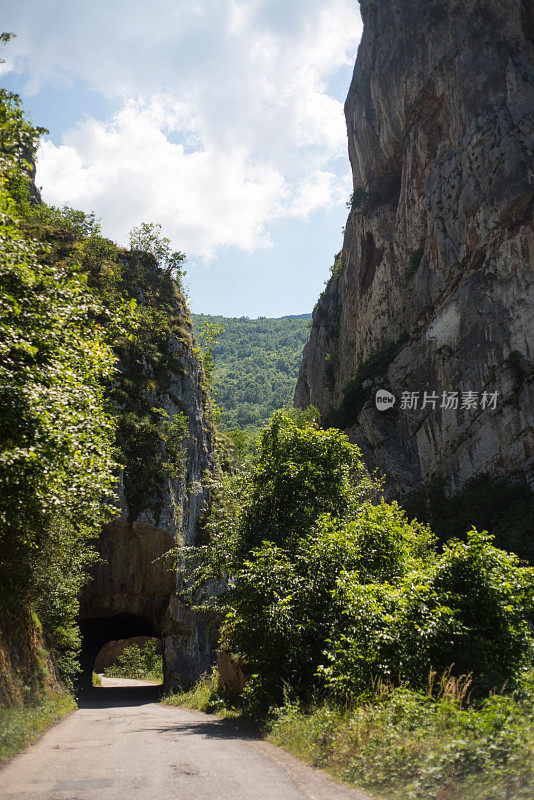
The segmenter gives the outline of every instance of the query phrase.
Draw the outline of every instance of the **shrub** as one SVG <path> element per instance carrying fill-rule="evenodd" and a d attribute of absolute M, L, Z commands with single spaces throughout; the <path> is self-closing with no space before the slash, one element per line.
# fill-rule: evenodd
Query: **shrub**
<path fill-rule="evenodd" d="M 492 546 L 492 537 L 472 530 L 466 543 L 454 541 L 447 545 L 442 554 L 423 564 L 422 569 L 408 570 L 400 580 L 389 583 L 361 583 L 358 574 L 346 572 L 338 583 L 339 602 L 344 612 L 340 636 L 333 638 L 327 654 L 329 665 L 322 670 L 328 685 L 338 695 L 353 698 L 371 687 L 373 676 L 397 681 L 400 676 L 414 687 L 421 687 L 432 669 L 442 672 L 449 667 L 454 675 L 472 673 L 474 693 L 484 695 L 507 684 L 514 685 L 532 657 L 532 640 L 527 619 L 533 608 L 534 570 L 521 567 L 518 558 Z"/>
<path fill-rule="evenodd" d="M 349 199 L 346 203 L 346 206 L 352 211 L 358 211 L 364 203 L 377 200 L 379 196 L 374 192 L 368 192 L 363 189 L 363 187 L 357 187 L 352 193 Z"/>
<path fill-rule="evenodd" d="M 324 381 L 327 387 L 332 390 L 335 386 L 336 381 L 339 370 L 339 363 L 340 361 L 339 352 L 329 353 L 325 356 Z"/>
<path fill-rule="evenodd" d="M 342 400 L 338 409 L 331 410 L 324 419 L 324 425 L 340 428 L 346 428 L 357 421 L 357 417 L 364 405 L 371 395 L 373 387 L 362 385 L 368 380 L 372 380 L 384 375 L 392 362 L 408 341 L 408 336 L 404 333 L 395 341 L 387 341 L 384 345 L 373 352 L 358 366 L 355 377 L 345 386 Z"/>
<path fill-rule="evenodd" d="M 340 276 L 343 271 L 344 266 L 343 259 L 343 252 L 341 251 L 336 255 L 333 263 L 330 269 L 331 276 L 335 278 Z"/>
<path fill-rule="evenodd" d="M 242 654 L 247 672 L 255 678 L 248 688 L 248 701 L 260 706 L 279 701 L 285 684 L 299 696 L 305 697 L 322 688 L 324 674 L 320 669 L 329 640 L 342 635 L 340 629 L 345 625 L 343 596 L 335 592 L 341 575 L 359 575 L 358 580 L 392 581 L 420 562 L 431 548 L 433 539 L 427 528 L 416 523 L 409 523 L 399 506 L 382 503 L 377 506 L 367 502 L 361 506 L 355 520 L 344 523 L 328 514 L 320 517 L 315 527 L 289 552 L 270 542 L 266 542 L 252 553 L 237 572 L 228 599 L 231 609 L 224 622 L 221 637 L 224 648 Z M 377 663 L 373 659 L 366 680 L 371 681 Z M 366 625 L 371 623 L 371 610 L 367 609 Z M 364 630 L 359 645 L 367 641 Z M 351 671 L 349 680 L 353 686 L 355 676 Z"/>
<path fill-rule="evenodd" d="M 411 252 L 409 258 L 409 263 L 405 270 L 404 277 L 405 283 L 408 284 L 414 276 L 418 269 L 424 254 L 425 246 L 425 239 L 423 238 L 416 250 Z"/>
<path fill-rule="evenodd" d="M 187 691 L 167 694 L 163 699 L 164 704 L 175 706 L 183 706 L 200 710 L 209 713 L 217 713 L 226 716 L 234 716 L 238 715 L 241 704 L 238 698 L 229 690 L 220 684 L 218 671 L 216 668 L 211 674 L 206 673 L 202 675 L 192 688 Z"/>
<path fill-rule="evenodd" d="M 104 675 L 111 677 L 122 677 L 152 680 L 163 680 L 163 672 L 162 655 L 157 653 L 157 639 L 150 639 L 141 647 L 136 643 L 125 648 L 118 657 L 117 662 L 106 669 Z"/>
<path fill-rule="evenodd" d="M 461 702 L 462 692 L 433 699 L 429 694 L 402 687 L 381 686 L 374 696 L 361 705 L 349 708 L 326 704 L 314 705 L 307 709 L 294 702 L 287 702 L 276 711 L 270 727 L 269 739 L 316 765 L 328 769 L 340 778 L 370 788 L 389 800 L 428 800 L 433 797 L 454 800 L 518 800 L 532 797 L 534 792 L 534 764 L 532 745 L 534 738 L 534 683 L 531 675 L 515 696 L 492 695 L 478 708 L 466 706 Z"/>

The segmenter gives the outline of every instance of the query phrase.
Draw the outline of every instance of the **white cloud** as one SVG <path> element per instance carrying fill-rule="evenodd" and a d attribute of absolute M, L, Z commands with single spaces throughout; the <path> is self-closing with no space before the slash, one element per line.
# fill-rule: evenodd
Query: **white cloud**
<path fill-rule="evenodd" d="M 351 182 L 349 176 L 342 180 L 332 172 L 319 171 L 307 177 L 299 186 L 292 199 L 292 203 L 288 210 L 291 215 L 300 218 L 307 218 L 310 214 L 328 206 L 344 202 L 351 187 Z"/>
<path fill-rule="evenodd" d="M 11 47 L 11 66 L 24 71 L 29 91 L 46 91 L 46 87 L 70 83 L 90 87 L 114 101 L 116 112 L 109 120 L 85 119 L 64 134 L 59 146 L 46 140 L 39 151 L 38 178 L 48 202 L 70 204 L 102 215 L 107 234 L 124 241 L 128 230 L 142 220 L 159 221 L 180 250 L 208 257 L 227 244 L 249 249 L 269 245 L 268 223 L 285 216 L 303 217 L 342 200 L 348 189 L 346 174 L 337 175 L 336 159 L 347 152 L 342 103 L 327 92 L 328 80 L 352 65 L 361 28 L 354 0 L 169 0 L 153 0 L 150 4 L 128 0 L 83 0 L 9 0 L 9 17 L 3 27 L 20 33 Z"/>
<path fill-rule="evenodd" d="M 220 246 L 236 245 L 246 250 L 266 243 L 264 223 L 280 214 L 280 204 L 286 193 L 283 175 L 268 164 L 252 164 L 246 151 L 238 146 L 222 151 L 210 146 L 187 153 L 184 146 L 167 140 L 163 129 L 174 112 L 170 107 L 168 118 L 162 118 L 163 102 L 159 99 L 150 105 L 128 102 L 111 122 L 105 123 L 89 119 L 65 135 L 63 144 L 57 147 L 50 141 L 44 142 L 39 152 L 38 181 L 44 185 L 46 199 L 55 204 L 68 203 L 81 208 L 94 208 L 108 223 L 107 232 L 119 240 L 126 241 L 128 230 L 139 221 L 147 219 L 159 221 L 185 251 L 208 257 Z"/>

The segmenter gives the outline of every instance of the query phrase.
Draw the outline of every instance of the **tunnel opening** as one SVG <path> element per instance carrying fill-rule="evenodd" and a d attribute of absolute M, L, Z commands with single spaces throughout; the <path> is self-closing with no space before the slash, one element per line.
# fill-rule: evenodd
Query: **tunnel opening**
<path fill-rule="evenodd" d="M 121 614 L 105 617 L 85 618 L 79 620 L 81 636 L 81 652 L 80 659 L 81 673 L 78 686 L 79 690 L 86 690 L 92 687 L 92 679 L 98 657 L 102 655 L 103 650 L 108 643 L 122 643 L 116 649 L 121 650 L 123 642 L 136 643 L 157 640 L 160 644 L 158 649 L 162 650 L 160 635 L 145 616 L 133 614 Z"/>
<path fill-rule="evenodd" d="M 162 642 L 160 638 L 145 636 L 137 636 L 126 639 L 111 640 L 104 644 L 96 656 L 93 671 L 101 675 L 105 673 L 110 675 L 134 672 L 155 672 L 162 677 Z M 133 673 L 130 677 L 137 677 Z"/>

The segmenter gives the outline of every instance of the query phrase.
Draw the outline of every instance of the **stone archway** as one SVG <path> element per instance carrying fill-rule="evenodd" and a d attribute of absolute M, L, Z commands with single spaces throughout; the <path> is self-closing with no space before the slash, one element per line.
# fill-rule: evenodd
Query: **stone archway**
<path fill-rule="evenodd" d="M 154 637 L 158 635 L 146 618 L 135 614 L 118 614 L 110 617 L 94 617 L 80 620 L 80 630 L 82 638 L 82 645 L 81 664 L 84 676 L 91 676 L 94 668 L 95 659 L 104 645 L 111 641 L 125 639 L 139 636 Z"/>
<path fill-rule="evenodd" d="M 164 682 L 168 688 L 188 687 L 205 671 L 209 669 L 215 660 L 216 630 L 212 620 L 200 617 L 177 597 L 177 586 L 181 577 L 165 554 L 176 545 L 175 539 L 168 531 L 138 522 L 131 524 L 116 520 L 104 527 L 98 541 L 98 548 L 101 558 L 91 571 L 90 579 L 81 594 L 79 622 L 82 638 L 81 664 L 82 668 L 81 685 L 85 687 L 90 685 L 95 658 L 101 647 L 108 641 L 136 636 L 154 636 L 162 639 Z"/>

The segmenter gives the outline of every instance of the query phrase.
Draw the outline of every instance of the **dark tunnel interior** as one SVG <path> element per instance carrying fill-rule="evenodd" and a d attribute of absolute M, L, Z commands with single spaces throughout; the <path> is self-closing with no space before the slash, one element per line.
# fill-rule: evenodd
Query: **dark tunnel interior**
<path fill-rule="evenodd" d="M 84 690 L 90 688 L 92 684 L 92 675 L 95 659 L 100 650 L 107 642 L 139 636 L 159 637 L 160 635 L 144 616 L 132 614 L 121 614 L 105 617 L 98 617 L 87 619 L 80 619 L 79 623 L 82 641 L 80 663 L 82 670 L 78 683 L 78 690 Z"/>

